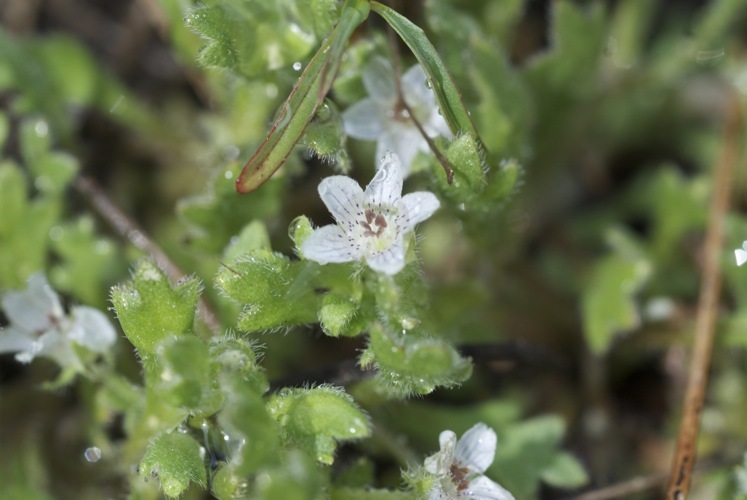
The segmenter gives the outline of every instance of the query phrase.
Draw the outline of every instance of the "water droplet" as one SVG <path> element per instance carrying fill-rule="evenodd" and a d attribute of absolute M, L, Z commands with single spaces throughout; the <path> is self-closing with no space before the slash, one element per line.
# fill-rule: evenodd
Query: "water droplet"
<path fill-rule="evenodd" d="M 354 434 L 358 431 L 355 428 L 351 427 L 350 426 L 349 431 L 352 434 Z"/>
<path fill-rule="evenodd" d="M 296 71 L 300 71 L 302 68 L 302 63 L 300 62 L 295 62 L 292 67 Z"/>
<path fill-rule="evenodd" d="M 85 450 L 84 455 L 85 459 L 89 462 L 94 463 L 100 460 L 102 455 L 101 450 L 97 447 L 90 447 Z"/>
<path fill-rule="evenodd" d="M 232 171 L 228 170 L 224 173 L 224 178 L 228 180 L 232 179 L 234 177 L 234 173 Z"/>
<path fill-rule="evenodd" d="M 45 137 L 48 135 L 49 129 L 48 125 L 45 121 L 41 120 L 35 124 L 34 129 L 37 136 L 41 137 Z"/>
<path fill-rule="evenodd" d="M 438 115 L 442 115 L 442 111 L 440 107 L 436 109 L 438 110 L 437 111 Z"/>
<path fill-rule="evenodd" d="M 432 89 L 432 85 L 429 79 L 426 79 L 425 82 L 425 84 L 428 89 Z"/>

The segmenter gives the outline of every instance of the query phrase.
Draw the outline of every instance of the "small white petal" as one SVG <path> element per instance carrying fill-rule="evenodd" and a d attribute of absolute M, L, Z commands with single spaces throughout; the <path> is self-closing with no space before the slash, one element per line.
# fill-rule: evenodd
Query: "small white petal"
<path fill-rule="evenodd" d="M 384 132 L 377 143 L 377 157 L 382 158 L 382 152 L 390 151 L 398 156 L 401 163 L 401 168 L 403 179 L 409 173 L 412 163 L 418 151 L 429 151 L 428 144 L 417 129 L 413 127 L 405 126 L 400 123 L 391 124 Z"/>
<path fill-rule="evenodd" d="M 402 86 L 407 102 L 410 107 L 420 108 L 425 107 L 435 109 L 435 97 L 433 92 L 426 84 L 427 77 L 421 65 L 417 64 L 407 70 L 402 77 Z"/>
<path fill-rule="evenodd" d="M 356 181 L 349 177 L 345 176 L 331 176 L 322 180 L 318 187 L 318 192 L 322 200 L 340 226 L 349 228 L 357 223 L 358 214 L 363 210 L 362 206 L 364 194 L 362 190 Z"/>
<path fill-rule="evenodd" d="M 448 474 L 451 466 L 453 463 L 455 450 L 457 441 L 456 434 L 451 431 L 447 430 L 440 433 L 439 437 L 440 451 L 424 460 L 424 467 L 428 473 L 441 475 Z"/>
<path fill-rule="evenodd" d="M 365 193 L 368 202 L 373 205 L 380 205 L 393 206 L 401 197 L 403 179 L 401 172 L 401 164 L 397 155 L 391 152 L 387 152 L 380 160 L 380 166 L 375 176 L 366 188 Z"/>
<path fill-rule="evenodd" d="M 390 62 L 386 59 L 377 55 L 369 61 L 364 68 L 363 75 L 363 80 L 364 86 L 369 95 L 382 106 L 389 106 L 395 104 L 397 97 L 397 91 L 394 76 L 393 69 Z"/>
<path fill-rule="evenodd" d="M 459 440 L 456 447 L 455 456 L 456 462 L 472 470 L 482 473 L 490 466 L 494 459 L 497 443 L 497 436 L 493 429 L 482 423 L 478 423 L 466 432 Z"/>
<path fill-rule="evenodd" d="M 33 358 L 34 348 L 34 340 L 28 335 L 26 331 L 12 326 L 0 330 L 0 353 L 7 353 L 14 352 L 23 353 L 25 352 L 32 353 L 31 358 Z"/>
<path fill-rule="evenodd" d="M 505 489 L 485 476 L 481 475 L 470 481 L 469 486 L 460 496 L 464 496 L 474 500 L 514 500 L 513 495 Z"/>
<path fill-rule="evenodd" d="M 350 240 L 341 228 L 336 225 L 328 225 L 313 231 L 311 235 L 305 240 L 301 248 L 301 252 L 306 259 L 315 261 L 322 264 L 347 262 L 361 259 L 361 252 L 358 246 L 351 246 Z"/>
<path fill-rule="evenodd" d="M 383 126 L 380 117 L 381 107 L 372 99 L 367 98 L 362 100 L 346 109 L 342 114 L 344 130 L 347 135 L 362 140 L 376 140 L 383 134 Z"/>
<path fill-rule="evenodd" d="M 735 249 L 735 254 L 737 266 L 741 266 L 747 262 L 747 251 L 742 249 Z"/>
<path fill-rule="evenodd" d="M 399 209 L 398 220 L 400 224 L 401 231 L 405 233 L 411 231 L 418 223 L 427 219 L 440 207 L 440 203 L 438 199 L 433 193 L 427 192 L 416 192 L 405 195 L 399 202 Z"/>
<path fill-rule="evenodd" d="M 400 234 L 388 249 L 366 256 L 366 261 L 367 265 L 377 272 L 381 272 L 390 275 L 396 274 L 404 268 L 406 252 L 402 236 Z"/>
<path fill-rule="evenodd" d="M 2 298 L 2 306 L 9 320 L 16 326 L 29 332 L 38 332 L 43 331 L 51 327 L 50 317 L 63 318 L 63 311 L 58 296 L 49 285 L 44 275 L 40 273 L 36 273 L 29 278 L 26 291 L 11 291 L 4 294 Z"/>
<path fill-rule="evenodd" d="M 106 352 L 116 340 L 116 333 L 111 323 L 106 315 L 100 311 L 94 308 L 83 306 L 72 308 L 71 316 L 73 323 L 72 327 L 69 333 L 69 338 L 79 344 L 91 350 L 98 352 Z"/>

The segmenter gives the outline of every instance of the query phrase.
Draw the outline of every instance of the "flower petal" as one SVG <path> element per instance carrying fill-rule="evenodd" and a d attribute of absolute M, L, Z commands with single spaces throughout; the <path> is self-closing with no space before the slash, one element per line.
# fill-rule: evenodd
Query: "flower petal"
<path fill-rule="evenodd" d="M 393 69 L 391 63 L 386 59 L 377 55 L 369 61 L 364 68 L 363 75 L 363 84 L 370 97 L 383 107 L 389 107 L 394 104 L 397 98 L 397 93 Z"/>
<path fill-rule="evenodd" d="M 427 77 L 421 65 L 417 64 L 407 70 L 402 77 L 402 87 L 405 98 L 409 106 L 415 108 L 429 108 L 435 111 L 436 107 L 435 100 L 435 96 L 432 90 L 426 85 Z"/>
<path fill-rule="evenodd" d="M 735 254 L 737 266 L 741 266 L 747 262 L 747 251 L 746 251 L 742 249 L 735 249 Z"/>
<path fill-rule="evenodd" d="M 362 213 L 362 207 L 364 199 L 364 195 L 362 190 L 356 181 L 349 177 L 345 176 L 331 176 L 322 180 L 318 187 L 318 192 L 322 200 L 340 226 L 351 230 L 357 223 L 357 219 Z"/>
<path fill-rule="evenodd" d="M 405 257 L 406 255 L 404 241 L 400 232 L 390 247 L 380 252 L 377 252 L 366 256 L 366 262 L 369 267 L 378 272 L 390 275 L 396 274 L 402 270 L 405 264 Z"/>
<path fill-rule="evenodd" d="M 379 168 L 376 174 L 365 190 L 366 200 L 369 204 L 376 205 L 394 206 L 400 200 L 401 196 L 403 182 L 403 178 L 401 174 L 401 164 L 397 155 L 388 150 L 381 159 Z"/>
<path fill-rule="evenodd" d="M 380 106 L 372 99 L 367 98 L 360 101 L 346 109 L 342 114 L 344 130 L 347 135 L 362 140 L 375 140 L 379 138 L 383 132 L 383 126 L 380 117 Z"/>
<path fill-rule="evenodd" d="M 305 240 L 301 248 L 301 252 L 304 258 L 318 262 L 321 264 L 346 262 L 360 260 L 361 256 L 361 249 L 359 245 L 351 241 L 340 227 L 336 225 L 328 225 L 313 231 L 311 235 Z"/>
<path fill-rule="evenodd" d="M 513 495 L 505 489 L 485 476 L 481 475 L 470 481 L 469 486 L 460 496 L 466 496 L 470 499 L 477 500 L 514 500 Z"/>
<path fill-rule="evenodd" d="M 448 474 L 451 466 L 454 460 L 455 449 L 457 442 L 456 434 L 449 429 L 440 433 L 439 437 L 440 451 L 426 458 L 423 465 L 428 473 L 440 475 Z"/>
<path fill-rule="evenodd" d="M 34 350 L 34 342 L 31 336 L 27 335 L 25 330 L 24 330 L 11 326 L 0 330 L 0 353 L 12 353 L 10 352 L 22 353 L 26 352 L 31 353 L 29 360 L 33 358 Z"/>
<path fill-rule="evenodd" d="M 71 314 L 73 325 L 69 333 L 69 338 L 76 343 L 96 352 L 106 352 L 116 340 L 116 333 L 111 323 L 106 315 L 100 311 L 94 308 L 83 306 L 73 308 Z"/>
<path fill-rule="evenodd" d="M 44 274 L 36 273 L 28 279 L 26 291 L 11 291 L 4 294 L 2 298 L 2 306 L 9 320 L 16 326 L 29 332 L 41 332 L 51 328 L 50 317 L 62 318 L 64 314 L 58 296 L 49 285 Z"/>
<path fill-rule="evenodd" d="M 413 161 L 418 151 L 429 151 L 428 144 L 416 128 L 399 124 L 393 124 L 384 131 L 377 144 L 377 158 L 383 158 L 387 151 L 391 151 L 399 158 L 401 165 L 401 174 L 404 179 L 409 172 Z"/>
<path fill-rule="evenodd" d="M 412 230 L 416 224 L 427 219 L 440 207 L 440 203 L 438 199 L 433 193 L 427 192 L 416 192 L 405 195 L 399 202 L 399 211 L 397 219 L 402 232 L 406 233 Z"/>
<path fill-rule="evenodd" d="M 497 436 L 493 429 L 482 423 L 478 423 L 462 435 L 457 444 L 455 454 L 455 460 L 461 465 L 465 466 L 474 471 L 482 473 L 487 469 L 494 460 L 497 442 Z"/>

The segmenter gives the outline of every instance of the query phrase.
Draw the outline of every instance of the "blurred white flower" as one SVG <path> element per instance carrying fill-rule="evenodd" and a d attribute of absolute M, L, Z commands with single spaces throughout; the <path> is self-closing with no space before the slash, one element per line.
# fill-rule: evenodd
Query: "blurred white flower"
<path fill-rule="evenodd" d="M 306 240 L 300 249 L 304 257 L 322 264 L 365 260 L 368 266 L 377 271 L 392 275 L 398 273 L 405 265 L 406 248 L 404 235 L 412 231 L 416 224 L 430 217 L 440 206 L 438 199 L 431 192 L 416 192 L 401 196 L 403 181 L 400 161 L 395 154 L 387 152 L 381 160 L 381 166 L 364 192 L 352 178 L 345 176 L 333 176 L 323 179 L 318 188 L 319 195 L 336 220 L 336 224 L 329 225 L 316 229 Z"/>
<path fill-rule="evenodd" d="M 463 498 L 478 500 L 511 500 L 515 499 L 509 492 L 483 474 L 494 460 L 497 442 L 497 437 L 494 431 L 483 423 L 478 423 L 470 429 L 457 441 L 455 432 L 447 430 L 439 435 L 440 451 L 426 459 L 424 464 L 426 471 L 437 476 L 436 481 L 428 492 L 428 500 L 439 500 Z"/>
<path fill-rule="evenodd" d="M 0 302 L 10 325 L 0 330 L 0 353 L 16 352 L 16 360 L 27 364 L 37 356 L 50 357 L 63 367 L 80 367 L 80 361 L 72 346 L 73 343 L 97 352 L 105 352 L 115 341 L 116 333 L 107 316 L 96 309 L 84 306 L 74 307 L 69 315 L 65 315 L 59 297 L 50 286 L 42 273 L 36 273 L 29 278 L 26 290 L 5 292 Z"/>
<path fill-rule="evenodd" d="M 342 115 L 346 134 L 357 139 L 377 141 L 376 158 L 381 158 L 388 150 L 399 156 L 403 166 L 403 176 L 407 176 L 414 158 L 418 151 L 429 151 L 428 145 L 405 108 L 399 100 L 393 69 L 389 61 L 381 57 L 374 57 L 365 67 L 363 73 L 363 82 L 369 96 L 345 110 Z M 429 137 L 443 136 L 448 137 L 452 136 L 446 121 L 439 113 L 434 94 L 426 83 L 427 78 L 421 66 L 417 64 L 402 75 L 401 86 L 405 101 Z"/>
<path fill-rule="evenodd" d="M 747 262 L 747 240 L 745 240 L 741 249 L 736 249 L 735 254 L 737 266 L 741 266 Z"/>

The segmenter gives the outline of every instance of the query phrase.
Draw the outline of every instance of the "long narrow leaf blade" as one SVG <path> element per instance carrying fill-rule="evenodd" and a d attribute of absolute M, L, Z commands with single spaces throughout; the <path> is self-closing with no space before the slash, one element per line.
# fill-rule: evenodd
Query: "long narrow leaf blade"
<path fill-rule="evenodd" d="M 373 0 L 371 4 L 371 9 L 382 17 L 397 33 L 408 46 L 422 66 L 426 74 L 434 92 L 443 116 L 455 136 L 461 133 L 469 133 L 473 135 L 480 148 L 484 149 L 484 145 L 470 116 L 463 103 L 461 95 L 452 77 L 435 48 L 426 36 L 422 29 L 389 7 Z"/>
<path fill-rule="evenodd" d="M 236 183 L 237 189 L 240 193 L 249 193 L 260 187 L 284 163 L 306 128 L 329 89 L 338 67 L 347 41 L 355 28 L 365 20 L 369 11 L 367 0 L 347 0 L 343 8 L 340 21 L 323 43 L 300 77 L 280 111 L 268 135 L 257 151 L 245 165 Z"/>

